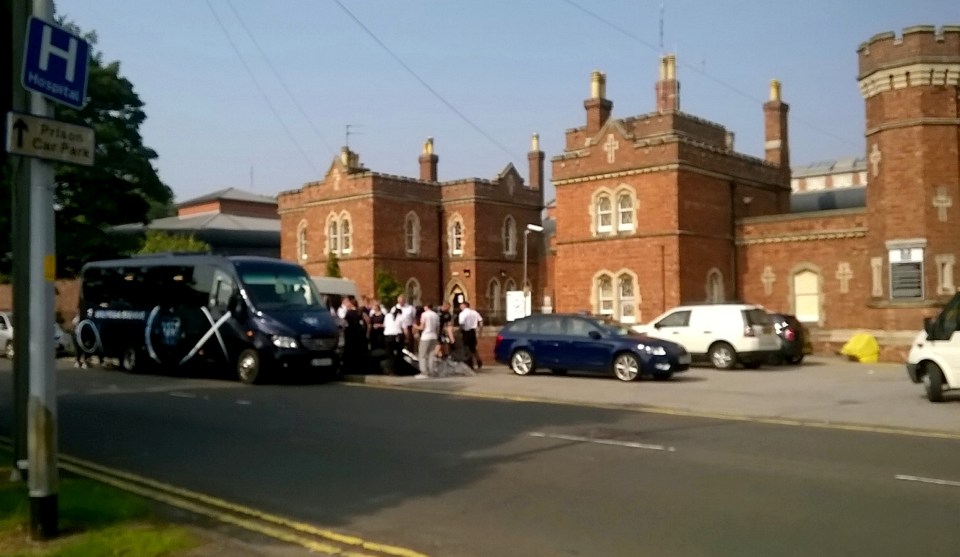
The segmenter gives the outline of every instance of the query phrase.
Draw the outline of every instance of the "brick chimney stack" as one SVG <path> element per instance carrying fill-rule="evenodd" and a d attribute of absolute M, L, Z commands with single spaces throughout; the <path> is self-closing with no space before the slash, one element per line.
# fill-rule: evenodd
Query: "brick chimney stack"
<path fill-rule="evenodd" d="M 540 150 L 539 139 L 539 134 L 533 133 L 531 143 L 531 149 L 528 154 L 529 168 L 529 188 L 539 190 L 543 188 L 544 161 L 545 157 L 544 152 Z"/>
<path fill-rule="evenodd" d="M 661 57 L 660 66 L 659 79 L 656 84 L 657 112 L 661 113 L 670 112 L 675 112 L 680 110 L 679 82 L 676 78 L 676 59 L 675 55 L 671 54 Z"/>
<path fill-rule="evenodd" d="M 789 106 L 781 101 L 781 83 L 777 80 L 770 80 L 770 100 L 763 105 L 765 133 L 765 160 L 769 162 L 780 166 L 783 171 L 789 174 L 790 170 L 789 149 L 787 121 Z"/>
<path fill-rule="evenodd" d="M 605 94 L 606 78 L 605 74 L 599 71 L 594 71 L 591 76 L 591 97 L 583 102 L 587 113 L 587 127 L 586 132 L 589 137 L 599 132 L 609 117 L 612 109 L 612 102 L 605 98 Z"/>
<path fill-rule="evenodd" d="M 433 182 L 437 182 L 437 170 L 438 156 L 433 151 L 433 137 L 428 137 L 424 145 L 422 153 L 419 158 L 420 168 L 420 180 Z"/>

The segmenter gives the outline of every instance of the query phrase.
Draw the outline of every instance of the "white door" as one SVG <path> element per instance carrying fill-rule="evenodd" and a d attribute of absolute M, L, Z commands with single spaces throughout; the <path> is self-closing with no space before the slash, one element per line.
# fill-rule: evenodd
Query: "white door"
<path fill-rule="evenodd" d="M 720 314 L 708 307 L 702 307 L 693 312 L 687 330 L 684 335 L 685 341 L 684 345 L 691 354 L 706 354 L 711 343 L 721 335 L 721 329 L 724 323 L 718 322 Z"/>
<path fill-rule="evenodd" d="M 687 337 L 689 333 L 689 328 L 691 313 L 690 309 L 684 310 L 676 310 L 665 315 L 653 323 L 649 329 L 647 334 L 654 337 L 672 341 L 682 345 L 686 348 L 688 352 L 694 353 L 688 346 Z"/>

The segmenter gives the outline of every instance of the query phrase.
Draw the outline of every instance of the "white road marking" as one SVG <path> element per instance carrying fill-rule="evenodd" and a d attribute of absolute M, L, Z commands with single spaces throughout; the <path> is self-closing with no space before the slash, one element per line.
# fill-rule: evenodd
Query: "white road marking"
<path fill-rule="evenodd" d="M 194 399 L 198 397 L 195 393 L 183 392 L 178 392 L 170 392 L 169 395 L 173 397 Z"/>
<path fill-rule="evenodd" d="M 619 446 L 631 448 L 672 452 L 676 450 L 674 447 L 668 447 L 661 445 L 606 439 L 593 438 L 563 434 L 554 434 L 538 432 L 531 432 L 528 436 L 540 438 L 546 438 L 597 444 Z"/>
<path fill-rule="evenodd" d="M 898 480 L 910 481 L 955 487 L 960 487 L 960 481 L 947 480 L 932 478 L 928 478 L 909 475 L 898 475 L 894 478 Z"/>
<path fill-rule="evenodd" d="M 250 405 L 253 403 L 251 402 L 252 401 L 239 399 L 240 400 L 236 400 L 236 404 L 241 405 Z"/>

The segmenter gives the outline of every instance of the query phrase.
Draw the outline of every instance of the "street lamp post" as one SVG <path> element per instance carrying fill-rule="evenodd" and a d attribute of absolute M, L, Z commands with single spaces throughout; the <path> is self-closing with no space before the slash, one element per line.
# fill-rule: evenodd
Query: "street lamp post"
<path fill-rule="evenodd" d="M 541 233 L 544 229 L 542 226 L 534 224 L 527 224 L 524 233 L 523 266 L 523 288 L 525 304 L 524 311 L 525 315 L 529 315 L 531 306 L 530 299 L 530 290 L 528 287 L 528 237 L 531 232 Z"/>

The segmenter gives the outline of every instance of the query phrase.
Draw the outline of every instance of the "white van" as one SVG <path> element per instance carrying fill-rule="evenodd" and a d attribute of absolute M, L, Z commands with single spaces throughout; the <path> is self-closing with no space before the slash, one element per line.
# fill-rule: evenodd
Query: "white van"
<path fill-rule="evenodd" d="M 683 345 L 695 360 L 708 361 L 717 369 L 732 369 L 738 362 L 748 368 L 758 368 L 780 351 L 780 342 L 768 313 L 762 306 L 730 303 L 680 306 L 668 311 L 647 324 L 633 326 L 635 331 L 657 338 L 669 340 Z"/>
<path fill-rule="evenodd" d="M 923 382 L 928 400 L 932 402 L 943 402 L 945 390 L 960 389 L 960 293 L 957 293 L 946 305 L 936 318 L 928 318 L 924 320 L 924 330 L 919 332 L 911 346 L 907 360 L 907 369 L 910 379 L 915 383 Z"/>

